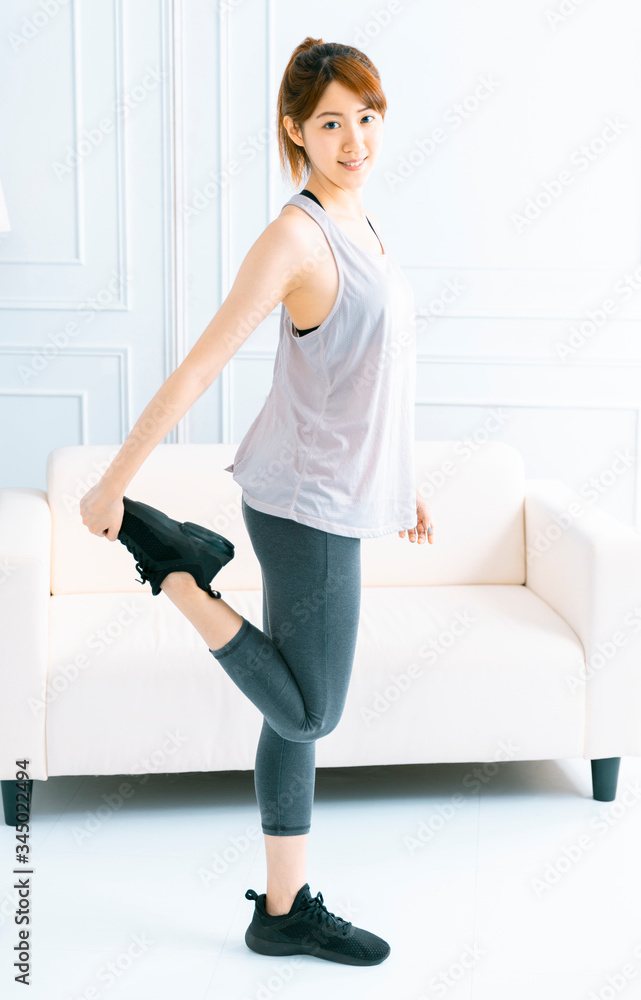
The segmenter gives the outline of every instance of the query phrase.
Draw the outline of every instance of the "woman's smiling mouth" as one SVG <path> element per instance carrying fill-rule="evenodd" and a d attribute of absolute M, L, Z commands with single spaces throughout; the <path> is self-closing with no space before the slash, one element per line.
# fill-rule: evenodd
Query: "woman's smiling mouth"
<path fill-rule="evenodd" d="M 353 161 L 338 161 L 349 170 L 356 170 L 360 169 L 360 168 L 367 158 L 366 156 L 361 159 Z"/>

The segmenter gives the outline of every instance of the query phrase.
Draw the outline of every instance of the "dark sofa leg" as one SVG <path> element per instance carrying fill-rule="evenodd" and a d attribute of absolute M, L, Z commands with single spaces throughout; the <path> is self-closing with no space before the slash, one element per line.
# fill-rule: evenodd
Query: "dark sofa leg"
<path fill-rule="evenodd" d="M 33 779 L 23 781 L 7 780 L 1 780 L 4 815 L 6 825 L 16 826 L 29 820 L 32 795 Z"/>
<path fill-rule="evenodd" d="M 620 757 L 611 757 L 591 760 L 591 765 L 593 789 L 593 796 L 595 800 L 604 801 L 611 801 L 615 799 L 616 795 L 618 777 L 619 773 Z"/>

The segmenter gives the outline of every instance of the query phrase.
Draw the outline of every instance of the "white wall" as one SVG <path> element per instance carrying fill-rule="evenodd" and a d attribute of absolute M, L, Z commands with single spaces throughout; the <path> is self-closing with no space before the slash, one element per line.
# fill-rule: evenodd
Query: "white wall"
<path fill-rule="evenodd" d="M 0 64 L 3 111 L 0 170 L 13 231 L 0 240 L 0 417 L 3 433 L 0 485 L 44 485 L 44 460 L 49 449 L 69 442 L 120 443 L 156 390 L 198 338 L 225 296 L 248 248 L 293 192 L 281 181 L 274 128 L 277 88 L 290 52 L 306 34 L 357 44 L 378 64 L 389 103 L 382 154 L 363 197 L 416 289 L 419 343 L 418 438 L 489 437 L 513 443 L 524 453 L 527 475 L 559 477 L 582 492 L 595 481 L 594 503 L 641 528 L 638 458 L 641 421 L 641 133 L 639 121 L 641 10 L 635 0 L 574 0 L 361 2 L 305 5 L 283 0 L 69 0 L 45 15 L 38 3 L 5 0 L 0 15 L 4 54 Z M 240 441 L 269 390 L 278 331 L 278 308 L 251 336 L 222 374 L 166 441 Z M 57 177 L 55 167 L 88 131 L 93 137 L 76 164 Z M 585 336 L 564 356 L 559 351 L 582 326 Z M 59 334 L 74 320 L 78 326 L 65 345 Z M 126 116 L 114 110 L 127 95 L 132 106 Z M 79 314 L 79 307 L 98 296 L 102 304 Z"/>
<path fill-rule="evenodd" d="M 3 429 L 1 484 L 43 486 L 46 453 L 60 444 L 121 442 L 141 409 L 173 368 L 175 351 L 172 316 L 172 290 L 170 78 L 158 75 L 167 65 L 167 6 L 145 0 L 135 5 L 104 1 L 50 4 L 46 14 L 38 3 L 5 0 L 0 15 L 3 53 L 0 66 L 3 112 L 0 169 L 12 230 L 0 240 L 0 364 L 0 417 Z"/>

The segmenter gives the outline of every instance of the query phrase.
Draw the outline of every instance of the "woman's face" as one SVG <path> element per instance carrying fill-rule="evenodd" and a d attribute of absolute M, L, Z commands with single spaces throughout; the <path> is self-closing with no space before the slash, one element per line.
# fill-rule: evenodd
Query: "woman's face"
<path fill-rule="evenodd" d="M 302 124 L 302 137 L 289 116 L 285 116 L 284 123 L 291 138 L 299 145 L 303 145 L 312 164 L 312 175 L 316 173 L 341 188 L 354 189 L 362 187 L 376 161 L 382 143 L 383 131 L 383 117 L 372 108 L 365 108 L 363 100 L 351 90 L 333 80 L 326 89 L 311 117 Z M 363 160 L 357 168 L 346 167 L 342 164 Z"/>

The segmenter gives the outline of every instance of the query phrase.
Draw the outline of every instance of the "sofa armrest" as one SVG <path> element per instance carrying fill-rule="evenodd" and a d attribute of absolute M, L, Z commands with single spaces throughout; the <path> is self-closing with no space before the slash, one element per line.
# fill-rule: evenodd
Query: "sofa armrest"
<path fill-rule="evenodd" d="M 549 604 L 577 634 L 585 649 L 586 665 L 583 674 L 569 674 L 563 679 L 569 688 L 586 701 L 586 726 L 584 756 L 593 759 L 612 756 L 641 755 L 641 533 L 586 501 L 574 490 L 555 479 L 525 479 L 525 501 L 526 586 Z"/>
<path fill-rule="evenodd" d="M 47 778 L 45 733 L 48 656 L 48 622 L 50 593 L 51 515 L 46 493 L 34 488 L 1 488 L 0 496 L 0 779 L 15 778 L 16 759 L 27 758 L 30 778 Z"/>

